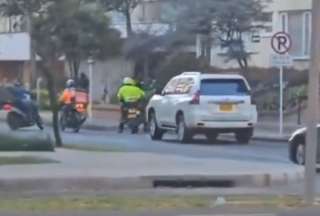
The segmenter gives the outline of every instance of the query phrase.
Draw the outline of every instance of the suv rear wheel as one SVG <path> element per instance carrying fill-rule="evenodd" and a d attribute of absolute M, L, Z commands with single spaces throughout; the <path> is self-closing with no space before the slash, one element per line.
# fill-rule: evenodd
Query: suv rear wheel
<path fill-rule="evenodd" d="M 253 135 L 253 129 L 251 128 L 247 128 L 249 129 L 242 129 L 236 132 L 236 140 L 241 144 L 249 144 L 250 141 Z"/>
<path fill-rule="evenodd" d="M 182 143 L 188 143 L 192 141 L 193 135 L 189 129 L 187 127 L 185 123 L 185 119 L 183 114 L 180 114 L 177 119 L 177 131 L 178 141 Z"/>
<path fill-rule="evenodd" d="M 149 119 L 150 131 L 150 136 L 152 140 L 161 140 L 163 136 L 165 131 L 158 127 L 158 122 L 157 124 L 156 116 L 154 112 L 151 112 L 150 115 Z"/>

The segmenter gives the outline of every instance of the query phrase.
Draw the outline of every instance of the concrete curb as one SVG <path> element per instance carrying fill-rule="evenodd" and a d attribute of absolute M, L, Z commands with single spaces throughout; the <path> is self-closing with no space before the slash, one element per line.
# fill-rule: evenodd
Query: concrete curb
<path fill-rule="evenodd" d="M 278 142 L 288 142 L 288 141 L 290 137 L 289 136 L 279 137 L 275 137 L 277 136 L 273 137 L 258 135 L 257 135 L 253 137 L 253 140 L 262 141 Z"/>
<path fill-rule="evenodd" d="M 100 190 L 128 190 L 145 189 L 168 188 L 197 188 L 201 187 L 208 188 L 224 188 L 245 187 L 256 188 L 276 186 L 281 186 L 299 182 L 303 180 L 303 172 L 297 172 L 291 173 L 269 174 L 227 176 L 152 176 L 130 177 L 119 178 L 97 177 L 72 177 L 50 178 L 4 179 L 0 179 L 0 190 L 3 192 L 24 192 L 33 191 L 42 192 L 51 191 L 60 191 L 62 190 L 66 192 L 71 191 Z"/>

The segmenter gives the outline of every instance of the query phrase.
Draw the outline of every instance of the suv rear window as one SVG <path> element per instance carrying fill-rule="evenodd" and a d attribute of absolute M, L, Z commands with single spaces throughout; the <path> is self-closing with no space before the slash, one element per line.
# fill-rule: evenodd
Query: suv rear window
<path fill-rule="evenodd" d="M 238 95 L 248 95 L 249 91 L 243 79 L 205 79 L 201 81 L 201 95 L 208 96 L 233 95 L 237 96 Z"/>

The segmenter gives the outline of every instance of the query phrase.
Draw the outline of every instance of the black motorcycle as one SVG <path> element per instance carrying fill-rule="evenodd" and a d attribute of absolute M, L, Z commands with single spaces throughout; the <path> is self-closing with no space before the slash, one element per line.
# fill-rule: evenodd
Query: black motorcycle
<path fill-rule="evenodd" d="M 60 118 L 60 126 L 62 130 L 63 131 L 64 131 L 68 128 L 72 129 L 75 133 L 78 133 L 80 130 L 82 125 L 83 125 L 87 118 L 87 112 L 86 105 L 84 104 L 79 104 L 66 105 L 62 110 Z"/>
<path fill-rule="evenodd" d="M 125 107 L 126 119 L 125 123 L 131 131 L 132 134 L 137 134 L 139 131 L 139 126 L 144 123 L 143 113 L 141 110 L 141 104 L 139 107 L 139 103 L 127 103 Z"/>
<path fill-rule="evenodd" d="M 42 120 L 39 114 L 36 110 L 32 109 L 33 104 L 30 104 L 30 110 L 27 112 L 20 109 L 22 108 L 18 108 L 18 106 L 13 103 L 5 103 L 2 108 L 3 110 L 7 112 L 7 123 L 11 130 L 16 130 L 22 128 L 29 127 L 37 125 L 39 129 L 43 130 L 44 129 Z"/>

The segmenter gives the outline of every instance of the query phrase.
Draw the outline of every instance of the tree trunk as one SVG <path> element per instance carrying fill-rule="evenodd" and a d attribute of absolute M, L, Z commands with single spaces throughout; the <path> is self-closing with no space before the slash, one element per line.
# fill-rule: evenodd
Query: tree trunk
<path fill-rule="evenodd" d="M 48 84 L 47 87 L 49 94 L 50 106 L 53 116 L 52 114 L 53 129 L 55 140 L 56 146 L 58 147 L 62 147 L 63 145 L 62 139 L 60 134 L 59 123 L 59 109 L 56 96 L 55 85 L 55 78 L 52 71 L 51 72 L 50 66 L 45 65 L 42 63 L 41 62 L 42 69 L 42 73 L 43 71 L 45 78 L 46 76 L 47 84 Z"/>
<path fill-rule="evenodd" d="M 34 88 L 36 86 L 37 74 L 36 54 L 34 47 L 34 42 L 32 37 L 31 36 L 33 32 L 33 25 L 31 15 L 29 11 L 25 11 L 24 13 L 25 13 L 27 24 L 27 30 L 30 36 L 30 66 L 31 68 L 30 81 L 29 85 L 30 89 Z"/>
<path fill-rule="evenodd" d="M 242 58 L 237 58 L 237 59 L 239 66 L 241 69 L 242 71 L 245 67 L 244 62 L 243 63 Z"/>
<path fill-rule="evenodd" d="M 128 7 L 128 8 L 125 12 L 126 21 L 126 25 L 128 37 L 132 36 L 133 32 L 132 27 L 132 23 L 131 16 L 130 7 Z"/>
<path fill-rule="evenodd" d="M 72 59 L 68 59 L 67 61 L 69 66 L 70 74 L 71 72 L 71 77 L 75 80 L 77 80 L 79 75 L 80 62 L 79 62 L 76 60 Z"/>
<path fill-rule="evenodd" d="M 74 79 L 77 80 L 78 80 L 79 76 L 79 67 L 80 67 L 78 62 L 75 60 L 73 62 L 74 75 Z"/>
<path fill-rule="evenodd" d="M 147 55 L 144 59 L 144 64 L 143 71 L 144 69 L 143 74 L 143 78 L 144 82 L 148 82 L 147 81 L 149 78 L 149 58 Z"/>

